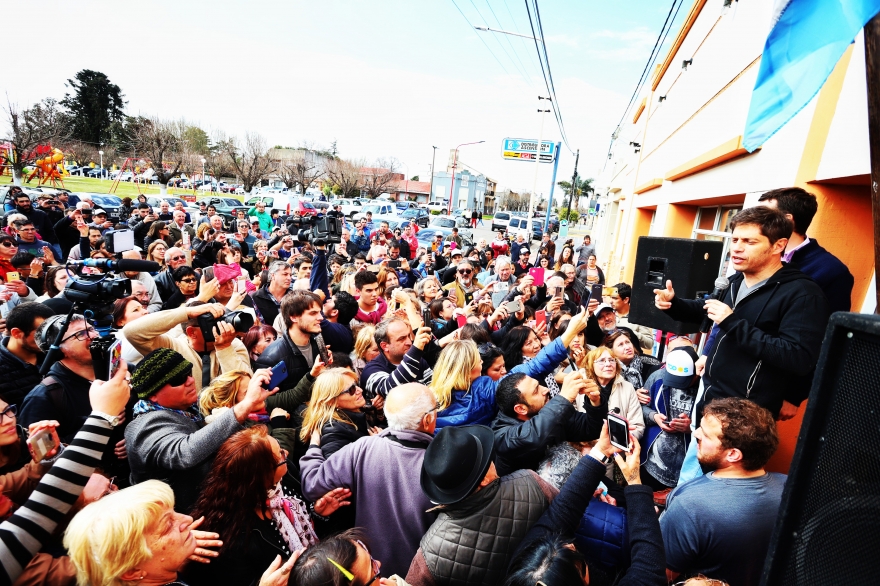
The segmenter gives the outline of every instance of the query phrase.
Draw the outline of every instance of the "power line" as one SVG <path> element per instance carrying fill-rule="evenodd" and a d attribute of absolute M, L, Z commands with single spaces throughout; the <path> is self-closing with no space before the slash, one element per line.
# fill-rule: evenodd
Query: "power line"
<path fill-rule="evenodd" d="M 510 54 L 498 38 L 497 36 L 493 35 L 496 41 L 516 68 L 517 70 L 522 76 L 527 85 L 531 85 L 527 75 L 524 70 L 525 69 L 520 69 L 514 61 Z M 477 13 L 479 17 L 484 23 L 488 24 L 488 20 L 483 17 L 473 0 L 470 0 L 470 2 L 474 8 Z M 491 11 L 491 5 L 490 8 Z"/>
<path fill-rule="evenodd" d="M 531 73 L 520 58 L 515 48 L 514 47 L 509 35 L 504 35 L 505 39 L 510 47 L 513 53 L 517 60 L 525 71 L 526 71 L 527 75 L 531 75 Z M 499 18 L 492 7 L 490 0 L 485 0 L 488 7 L 494 17 L 499 29 L 504 29 L 504 27 L 501 23 Z M 516 29 L 515 22 L 513 27 Z"/>
<path fill-rule="evenodd" d="M 455 1 L 456 0 L 451 0 L 453 4 L 468 24 L 468 26 L 477 36 L 487 49 L 492 55 L 507 75 L 511 75 L 498 58 L 480 34 L 472 26 L 466 16 L 462 11 Z"/>
<path fill-rule="evenodd" d="M 552 76 L 552 71 L 549 64 L 549 55 L 548 55 L 545 41 L 545 37 L 542 26 L 537 0 L 534 0 L 534 5 L 539 33 L 544 52 L 545 59 L 547 63 L 547 70 L 552 91 L 553 102 L 551 103 L 556 113 L 566 147 L 572 152 L 573 152 L 568 143 L 562 120 L 561 110 L 558 109 L 557 102 L 558 102 L 556 94 L 555 87 Z"/>
<path fill-rule="evenodd" d="M 549 76 L 549 61 L 547 58 L 546 52 L 542 55 L 541 49 L 539 45 L 536 32 L 529 5 L 528 0 L 525 1 L 530 26 L 534 42 L 546 88 L 552 99 L 551 104 L 557 123 L 558 128 L 565 144 L 569 151 L 574 152 L 568 142 L 564 129 L 558 107 L 555 92 L 551 90 L 551 84 Z M 541 44 L 543 45 L 543 35 Z M 537 19 L 537 11 L 536 13 L 536 21 Z"/>
<path fill-rule="evenodd" d="M 517 33 L 522 34 L 522 32 L 518 27 L 516 19 L 513 15 L 508 4 L 507 0 L 502 0 L 507 11 L 511 19 L 514 29 Z M 529 48 L 526 42 L 526 39 L 522 37 L 518 37 L 519 40 L 528 53 L 530 53 Z M 537 68 L 535 68 L 535 73 L 538 74 Z"/>

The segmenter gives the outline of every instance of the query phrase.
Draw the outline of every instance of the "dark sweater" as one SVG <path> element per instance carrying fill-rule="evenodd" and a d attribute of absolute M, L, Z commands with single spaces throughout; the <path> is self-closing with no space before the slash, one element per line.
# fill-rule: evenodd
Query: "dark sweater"
<path fill-rule="evenodd" d="M 629 533 L 631 565 L 617 585 L 662 586 L 667 584 L 665 571 L 666 567 L 663 541 L 658 520 L 654 511 L 653 494 L 649 486 L 637 485 L 625 487 L 628 529 Z M 605 466 L 589 455 L 582 458 L 550 506 L 531 528 L 519 545 L 513 557 L 514 563 L 519 555 L 541 539 L 557 534 L 572 539 L 596 488 L 605 474 Z"/>
<path fill-rule="evenodd" d="M 809 243 L 796 251 L 793 256 L 789 266 L 796 268 L 810 277 L 816 282 L 825 294 L 831 313 L 839 311 L 849 312 L 851 308 L 851 296 L 854 283 L 854 278 L 847 266 L 835 256 L 819 245 L 818 241 L 811 238 Z"/>

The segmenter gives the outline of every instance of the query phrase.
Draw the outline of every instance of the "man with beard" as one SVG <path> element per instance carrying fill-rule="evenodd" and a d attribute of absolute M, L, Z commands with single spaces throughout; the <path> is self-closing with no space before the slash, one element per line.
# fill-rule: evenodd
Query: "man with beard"
<path fill-rule="evenodd" d="M 26 394 L 39 384 L 43 377 L 39 372 L 44 356 L 35 339 L 35 333 L 44 320 L 54 315 L 53 310 L 41 303 L 27 302 L 12 308 L 7 317 L 5 327 L 10 334 L 0 342 L 0 395 L 6 403 L 20 405 Z"/>
<path fill-rule="evenodd" d="M 474 299 L 474 293 L 484 288 L 475 278 L 475 270 L 473 264 L 468 260 L 463 260 L 458 263 L 456 270 L 457 278 L 454 282 L 443 287 L 443 289 L 454 293 L 456 307 L 463 308 Z"/>
<path fill-rule="evenodd" d="M 582 376 L 579 370 L 565 375 L 560 392 L 551 399 L 547 388 L 540 385 L 539 381 L 522 373 L 515 373 L 501 379 L 496 392 L 496 402 L 500 411 L 491 425 L 494 435 L 495 456 L 494 460 L 498 474 L 503 476 L 521 469 L 535 469 L 545 457 L 547 448 L 562 442 L 580 442 L 598 439 L 608 408 L 607 403 L 601 400 L 599 387 L 595 382 Z M 574 404 L 579 394 L 585 395 L 586 414 L 579 412 Z"/>
<path fill-rule="evenodd" d="M 705 406 L 700 426 L 694 433 L 700 465 L 707 474 L 677 487 L 667 498 L 668 508 L 660 520 L 666 555 L 668 581 L 673 581 L 680 575 L 703 574 L 728 583 L 747 586 L 758 585 L 776 520 L 786 476 L 765 471 L 764 467 L 779 445 L 776 424 L 770 411 L 747 399 L 725 398 L 712 401 Z"/>

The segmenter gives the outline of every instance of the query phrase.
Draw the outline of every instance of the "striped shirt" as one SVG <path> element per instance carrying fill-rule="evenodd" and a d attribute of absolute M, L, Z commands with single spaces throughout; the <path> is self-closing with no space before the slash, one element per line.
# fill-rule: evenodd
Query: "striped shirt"
<path fill-rule="evenodd" d="M 30 561 L 50 538 L 53 532 L 69 511 L 82 492 L 91 475 L 100 464 L 103 451 L 109 440 L 113 429 L 109 422 L 96 416 L 89 416 L 84 425 L 36 487 L 27 502 L 11 517 L 0 525 L 0 586 L 13 583 Z"/>

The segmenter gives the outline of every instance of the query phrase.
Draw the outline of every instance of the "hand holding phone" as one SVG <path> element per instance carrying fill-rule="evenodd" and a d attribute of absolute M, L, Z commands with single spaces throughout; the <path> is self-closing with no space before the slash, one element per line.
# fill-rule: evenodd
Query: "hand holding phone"
<path fill-rule="evenodd" d="M 544 285 L 544 269 L 540 267 L 534 267 L 529 269 L 528 273 L 533 279 L 533 284 L 539 287 Z"/>
<path fill-rule="evenodd" d="M 539 310 L 535 312 L 535 328 L 539 330 L 546 328 L 547 322 L 547 314 L 546 310 Z"/>
<path fill-rule="evenodd" d="M 607 417 L 608 425 L 609 437 L 611 445 L 624 451 L 628 452 L 631 450 L 629 428 L 628 420 L 622 416 L 609 412 Z"/>
<path fill-rule="evenodd" d="M 30 436 L 27 441 L 28 448 L 35 462 L 40 462 L 51 455 L 50 454 L 54 455 L 54 451 L 60 446 L 60 441 L 55 427 L 41 429 Z"/>
<path fill-rule="evenodd" d="M 283 360 L 273 366 L 271 370 L 272 374 L 268 386 L 263 386 L 270 390 L 279 387 L 280 383 L 286 379 L 288 375 L 287 366 Z"/>

